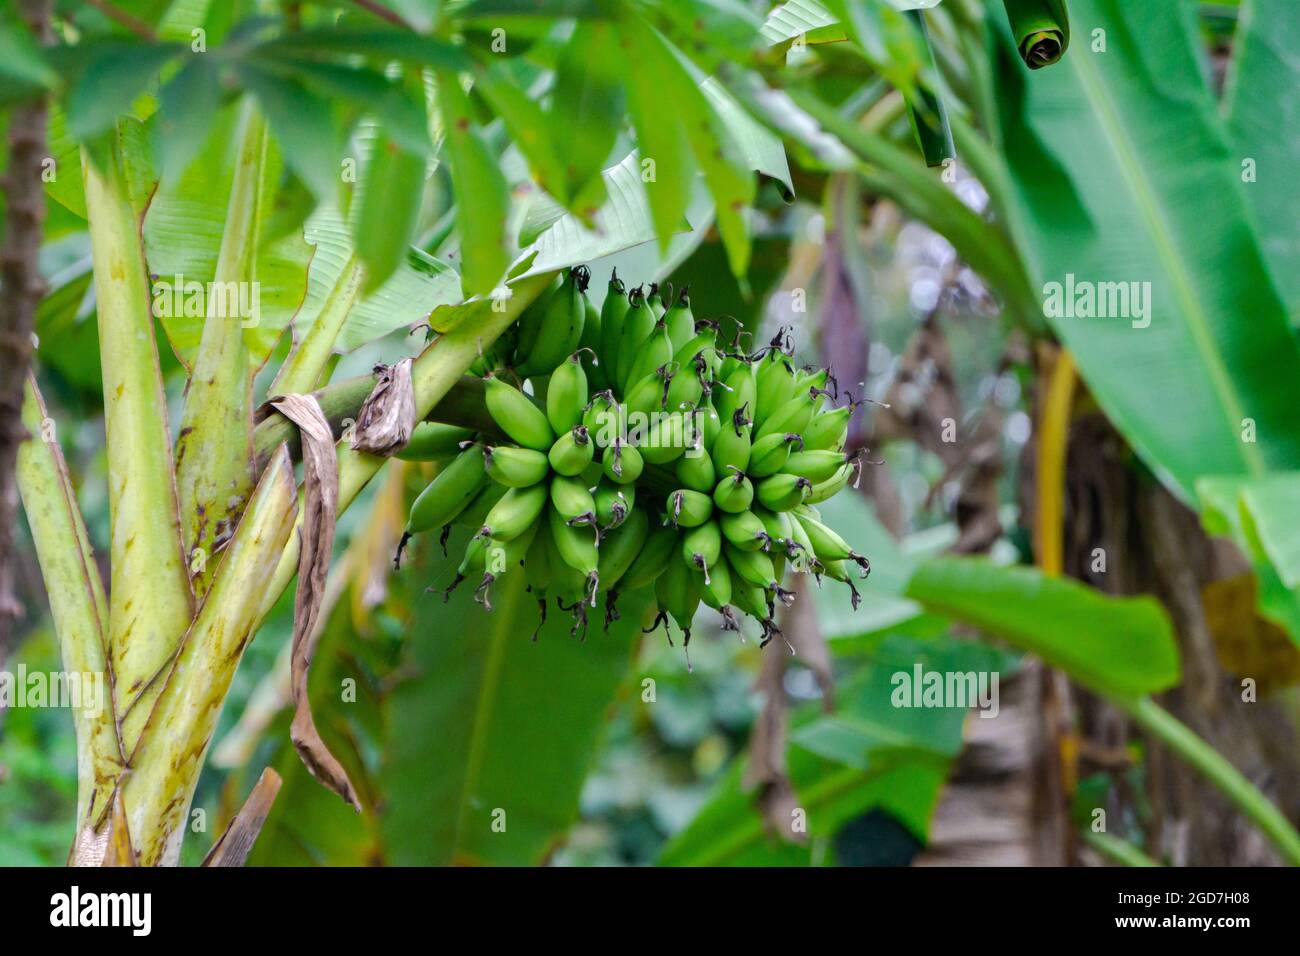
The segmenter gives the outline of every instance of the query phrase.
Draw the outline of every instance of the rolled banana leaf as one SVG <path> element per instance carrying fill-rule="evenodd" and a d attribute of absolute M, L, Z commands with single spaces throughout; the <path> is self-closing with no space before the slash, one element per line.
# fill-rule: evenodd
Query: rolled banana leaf
<path fill-rule="evenodd" d="M 931 167 L 941 166 L 946 161 L 955 157 L 954 143 L 945 106 L 942 99 L 936 90 L 922 86 L 917 88 L 917 95 L 909 99 L 907 104 L 910 122 L 927 165 Z M 929 75 L 938 76 L 926 23 L 921 9 L 906 10 L 905 15 L 914 22 L 924 43 L 925 67 Z"/>
<path fill-rule="evenodd" d="M 1003 0 L 1017 47 L 1023 60 L 1030 69 L 1040 69 L 1058 62 L 1067 50 L 1069 42 L 1069 19 L 1065 0 Z"/>

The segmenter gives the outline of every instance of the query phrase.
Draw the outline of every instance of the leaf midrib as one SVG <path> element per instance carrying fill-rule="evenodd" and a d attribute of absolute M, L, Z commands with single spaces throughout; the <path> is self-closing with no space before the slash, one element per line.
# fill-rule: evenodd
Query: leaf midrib
<path fill-rule="evenodd" d="M 485 755 L 487 733 L 491 727 L 490 713 L 496 694 L 504 659 L 505 640 L 509 629 L 506 623 L 512 620 L 522 592 L 520 588 L 510 587 L 505 589 L 508 596 L 506 602 L 498 606 L 489 618 L 491 622 L 490 640 L 477 699 L 472 718 L 472 728 L 465 773 L 457 808 L 456 824 L 452 835 L 447 862 L 452 864 L 460 853 L 470 797 L 475 790 Z"/>

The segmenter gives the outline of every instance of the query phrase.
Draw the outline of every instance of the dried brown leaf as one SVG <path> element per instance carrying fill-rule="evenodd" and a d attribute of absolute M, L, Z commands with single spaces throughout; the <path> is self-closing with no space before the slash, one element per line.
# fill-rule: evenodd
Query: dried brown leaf
<path fill-rule="evenodd" d="M 138 865 L 129 830 L 128 818 L 120 787 L 114 790 L 111 812 L 107 827 L 105 849 L 101 866 L 106 867 L 134 867 Z"/>
<path fill-rule="evenodd" d="M 415 405 L 411 374 L 412 359 L 406 358 L 391 366 L 378 366 L 374 369 L 378 376 L 375 386 L 361 407 L 351 438 L 352 450 L 384 456 L 389 456 L 404 447 L 410 438 L 416 423 Z"/>
<path fill-rule="evenodd" d="M 262 773 L 245 802 L 204 859 L 202 867 L 243 867 L 267 818 L 283 781 L 275 770 L 268 767 Z"/>
<path fill-rule="evenodd" d="M 274 398 L 270 404 L 299 427 L 302 440 L 304 473 L 303 516 L 299 529 L 300 548 L 292 643 L 292 687 L 295 710 L 291 728 L 291 739 L 305 765 L 315 777 L 360 812 L 359 800 L 345 770 L 325 745 L 315 725 L 310 706 L 308 680 L 313 648 L 312 638 L 321 609 L 332 552 L 338 506 L 338 470 L 337 455 L 330 426 L 314 396 L 295 394 Z"/>

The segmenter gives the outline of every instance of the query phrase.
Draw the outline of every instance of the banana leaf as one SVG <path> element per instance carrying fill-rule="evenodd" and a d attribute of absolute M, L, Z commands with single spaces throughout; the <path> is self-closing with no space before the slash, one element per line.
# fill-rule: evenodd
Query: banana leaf
<path fill-rule="evenodd" d="M 1069 17 L 1064 0 L 1003 0 L 1017 49 L 1025 63 L 1032 71 L 1057 63 L 1064 55 L 1069 45 L 1070 35 Z"/>

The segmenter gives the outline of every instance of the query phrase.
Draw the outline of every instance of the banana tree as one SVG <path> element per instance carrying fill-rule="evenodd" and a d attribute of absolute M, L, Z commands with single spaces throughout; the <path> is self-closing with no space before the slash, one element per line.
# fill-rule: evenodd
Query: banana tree
<path fill-rule="evenodd" d="M 110 520 L 109 582 L 102 581 L 53 421 L 33 376 L 26 382 L 18 483 L 47 586 L 65 669 L 103 678 L 109 701 L 76 710 L 79 776 L 74 864 L 175 865 L 197 779 L 240 657 L 274 603 L 297 577 L 293 646 L 294 744 L 309 771 L 359 809 L 357 792 L 315 729 L 306 688 L 311 642 L 331 559 L 334 523 L 387 461 L 345 430 L 376 383 L 373 377 L 326 391 L 338 354 L 417 323 L 433 327 L 432 341 L 403 372 L 405 416 L 417 422 L 438 408 L 481 419 L 483 402 L 442 402 L 562 268 L 692 229 L 683 216 L 699 169 L 734 264 L 743 267 L 749 242 L 742 209 L 755 195 L 755 170 L 780 175 L 781 149 L 723 94 L 700 89 L 706 74 L 632 5 L 561 5 L 577 26 L 533 5 L 509 12 L 509 32 L 495 37 L 473 3 L 452 5 L 436 23 L 293 8 L 276 21 L 176 3 L 151 20 L 125 5 L 75 11 L 56 21 L 57 46 L 39 52 L 16 24 L 4 37 L 43 68 L 24 72 L 27 95 L 50 97 L 53 170 L 47 196 L 84 221 L 90 242 L 105 416 Z M 625 129 L 623 87 L 614 70 L 619 37 L 649 36 L 699 120 L 711 129 L 658 175 L 643 176 L 627 135 L 655 128 L 647 112 Z M 175 434 L 156 325 L 185 371 Z M 604 112 L 564 115 L 604 87 Z M 546 130 L 580 120 L 585 136 L 561 139 Z M 612 151 L 629 159 L 605 168 Z"/>

